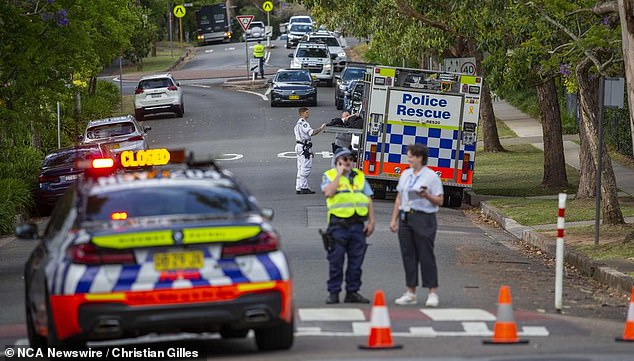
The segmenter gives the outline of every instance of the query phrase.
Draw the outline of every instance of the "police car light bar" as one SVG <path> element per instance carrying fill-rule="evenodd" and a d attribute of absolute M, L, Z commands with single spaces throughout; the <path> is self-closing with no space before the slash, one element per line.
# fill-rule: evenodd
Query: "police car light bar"
<path fill-rule="evenodd" d="M 91 162 L 91 167 L 95 169 L 112 168 L 114 165 L 114 160 L 111 158 L 96 158 L 98 159 L 93 159 Z"/>

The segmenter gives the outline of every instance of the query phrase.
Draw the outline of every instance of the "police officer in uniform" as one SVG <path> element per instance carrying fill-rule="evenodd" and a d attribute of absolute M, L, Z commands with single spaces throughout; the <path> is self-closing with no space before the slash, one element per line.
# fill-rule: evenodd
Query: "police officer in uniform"
<path fill-rule="evenodd" d="M 334 155 L 331 168 L 324 173 L 321 188 L 325 196 L 328 210 L 328 235 L 333 242 L 328 250 L 329 276 L 327 287 L 329 294 L 326 300 L 327 304 L 339 303 L 339 296 L 344 276 L 344 260 L 347 254 L 347 268 L 345 273 L 346 289 L 345 303 L 369 303 L 369 301 L 358 292 L 361 286 L 362 264 L 367 247 L 366 238 L 373 233 L 375 225 L 374 211 L 371 198 L 373 192 L 362 172 L 352 168 L 352 152 L 346 148 L 341 148 Z"/>
<path fill-rule="evenodd" d="M 303 107 L 299 109 L 299 117 L 294 128 L 294 132 L 296 143 L 295 147 L 297 158 L 297 160 L 296 194 L 314 194 L 315 192 L 308 188 L 308 178 L 312 169 L 312 160 L 313 156 L 312 147 L 312 136 L 321 133 L 326 125 L 325 123 L 321 124 L 320 128 L 312 129 L 307 121 L 309 116 L 309 112 L 308 108 Z"/>
<path fill-rule="evenodd" d="M 265 49 L 264 45 L 262 45 L 260 39 L 259 41 L 258 39 L 257 44 L 254 45 L 253 50 L 253 54 L 254 58 L 258 59 L 259 63 L 259 70 L 260 76 L 263 80 L 264 76 L 264 67 Z"/>

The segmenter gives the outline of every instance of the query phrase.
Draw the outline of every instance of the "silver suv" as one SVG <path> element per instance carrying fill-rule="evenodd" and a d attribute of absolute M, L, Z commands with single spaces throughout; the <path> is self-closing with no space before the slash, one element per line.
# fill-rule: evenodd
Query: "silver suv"
<path fill-rule="evenodd" d="M 143 121 L 145 114 L 153 114 L 169 112 L 175 113 L 181 119 L 184 114 L 184 108 L 183 95 L 180 83 L 175 81 L 170 73 L 169 73 L 141 77 L 135 91 L 134 104 L 136 117 L 139 121 Z"/>
<path fill-rule="evenodd" d="M 339 41 L 336 37 L 329 32 L 325 31 L 319 31 L 314 33 L 306 34 L 302 39 L 302 41 L 312 43 L 322 43 L 327 45 L 329 50 L 331 54 L 336 55 L 336 58 L 333 59 L 334 68 L 335 72 L 339 72 L 343 70 L 346 64 L 347 59 L 347 55 Z"/>
<path fill-rule="evenodd" d="M 103 144 L 112 151 L 113 154 L 117 155 L 122 152 L 128 150 L 135 151 L 148 149 L 148 145 L 145 138 L 146 134 L 152 127 L 142 127 L 132 115 L 123 116 L 94 120 L 89 121 L 86 129 L 84 135 L 80 137 L 83 144 Z"/>
<path fill-rule="evenodd" d="M 334 73 L 332 57 L 326 44 L 316 44 L 300 42 L 297 47 L 294 53 L 288 56 L 293 58 L 290 65 L 290 69 L 304 69 L 309 71 L 314 79 L 326 82 L 328 86 L 333 86 Z"/>

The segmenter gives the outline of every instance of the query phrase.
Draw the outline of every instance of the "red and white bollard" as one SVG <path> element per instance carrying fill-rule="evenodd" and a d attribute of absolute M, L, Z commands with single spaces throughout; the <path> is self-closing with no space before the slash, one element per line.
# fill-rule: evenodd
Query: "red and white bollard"
<path fill-rule="evenodd" d="M 560 313 L 562 309 L 563 279 L 564 261 L 564 243 L 565 207 L 567 195 L 566 193 L 559 193 L 559 206 L 557 222 L 556 258 L 555 298 L 555 309 Z"/>

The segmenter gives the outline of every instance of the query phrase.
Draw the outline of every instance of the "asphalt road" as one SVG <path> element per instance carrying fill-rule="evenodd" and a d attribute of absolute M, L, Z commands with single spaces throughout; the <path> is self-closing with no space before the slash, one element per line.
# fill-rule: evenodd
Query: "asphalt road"
<path fill-rule="evenodd" d="M 574 269 L 568 269 L 565 277 L 564 312 L 558 315 L 554 310 L 554 268 L 551 260 L 521 244 L 510 235 L 484 220 L 474 210 L 442 208 L 439 214 L 439 229 L 436 246 L 440 283 L 440 308 L 433 311 L 420 306 L 395 306 L 393 300 L 403 292 L 404 278 L 396 236 L 388 230 L 392 201 L 375 201 L 377 228 L 365 259 L 362 293 L 370 299 L 377 288 L 385 292 L 396 342 L 404 345 L 403 350 L 371 352 L 358 350 L 357 345 L 366 343 L 370 306 L 343 304 L 325 307 L 327 263 L 317 230 L 325 227 L 325 203 L 322 195 L 296 195 L 294 187 L 296 168 L 292 130 L 297 117 L 297 107 L 271 108 L 263 89 L 249 93 L 222 88 L 222 81 L 201 79 L 184 82 L 186 111 L 183 119 L 170 116 L 148 117 L 144 124 L 152 127 L 149 137 L 152 147 L 186 148 L 201 153 L 219 156 L 221 164 L 239 177 L 265 207 L 275 210 L 274 223 L 281 235 L 291 266 L 297 312 L 297 335 L 294 349 L 284 352 L 258 353 L 252 338 L 231 341 L 185 334 L 194 341 L 176 344 L 186 347 L 204 341 L 211 359 L 292 360 L 396 359 L 459 360 L 475 357 L 484 360 L 632 360 L 632 345 L 615 343 L 613 339 L 622 333 L 628 301 L 625 296 L 578 275 Z M 5 239 L 0 243 L 0 344 L 25 343 L 22 267 L 34 242 Z M 483 346 L 481 340 L 489 338 L 494 323 L 498 290 L 501 285 L 510 285 L 516 318 L 521 337 L 531 340 L 527 346 Z M 244 59 L 244 44 L 221 44 L 198 48 L 195 57 L 182 67 L 192 70 L 240 67 Z M 318 190 L 322 172 L 330 167 L 329 151 L 333 135 L 326 134 L 314 137 L 316 156 L 310 181 L 311 188 Z M 319 106 L 311 109 L 310 123 L 315 127 L 340 113 L 334 107 L 333 88 L 319 87 Z M 273 50 L 269 63 L 286 67 L 288 50 L 281 46 Z M 129 341 L 152 348 L 162 338 Z M 419 300 L 424 301 L 427 291 L 418 291 Z M 123 91 L 132 92 L 128 83 Z"/>

